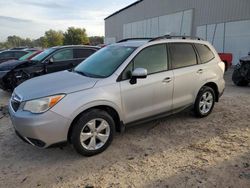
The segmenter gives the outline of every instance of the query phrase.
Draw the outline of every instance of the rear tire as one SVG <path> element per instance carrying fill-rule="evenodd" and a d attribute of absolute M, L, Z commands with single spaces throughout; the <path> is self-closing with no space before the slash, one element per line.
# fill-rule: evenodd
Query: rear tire
<path fill-rule="evenodd" d="M 196 116 L 202 118 L 207 116 L 212 112 L 215 102 L 215 93 L 213 89 L 207 86 L 203 86 L 200 90 L 196 98 L 195 104 L 194 107 L 194 111 Z"/>
<path fill-rule="evenodd" d="M 84 156 L 92 156 L 100 153 L 104 151 L 111 143 L 113 139 L 114 130 L 115 124 L 113 118 L 105 111 L 97 109 L 94 109 L 82 114 L 75 124 L 74 123 L 73 128 L 71 136 L 71 140 L 74 147 L 78 153 Z"/>
<path fill-rule="evenodd" d="M 235 85 L 240 86 L 247 86 L 249 82 L 247 80 L 246 81 L 242 75 L 241 77 L 240 69 L 234 69 L 233 76 L 232 74 L 232 79 Z"/>

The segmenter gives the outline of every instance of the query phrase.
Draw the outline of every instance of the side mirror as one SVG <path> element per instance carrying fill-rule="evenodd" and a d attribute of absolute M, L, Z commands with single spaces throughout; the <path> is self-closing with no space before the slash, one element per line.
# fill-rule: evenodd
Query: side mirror
<path fill-rule="evenodd" d="M 147 78 L 147 70 L 143 68 L 136 68 L 132 73 L 132 77 L 130 81 L 131 84 L 135 84 L 137 83 L 137 79 L 143 79 Z"/>
<path fill-rule="evenodd" d="M 250 56 L 250 52 L 248 52 L 249 57 Z"/>
<path fill-rule="evenodd" d="M 52 57 L 48 59 L 46 59 L 43 63 L 44 65 L 53 64 L 54 60 Z"/>

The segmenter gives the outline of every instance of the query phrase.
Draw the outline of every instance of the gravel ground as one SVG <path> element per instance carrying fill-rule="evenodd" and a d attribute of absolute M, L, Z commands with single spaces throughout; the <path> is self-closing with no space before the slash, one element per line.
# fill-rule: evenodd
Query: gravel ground
<path fill-rule="evenodd" d="M 42 150 L 33 147 L 23 142 L 15 135 L 8 115 L 4 115 L 4 108 L 0 108 L 0 187 L 122 187 L 234 187 L 250 187 L 250 87 L 241 88 L 233 85 L 231 81 L 231 71 L 226 73 L 227 86 L 226 90 L 221 100 L 215 107 L 213 112 L 209 117 L 202 119 L 198 119 L 192 116 L 191 112 L 184 112 L 159 120 L 137 126 L 129 127 L 125 133 L 116 135 L 114 140 L 110 147 L 102 154 L 89 158 L 83 157 L 77 154 L 71 146 L 67 146 L 62 149 L 57 148 Z M 6 105 L 10 94 L 0 91 L 0 106 Z"/>

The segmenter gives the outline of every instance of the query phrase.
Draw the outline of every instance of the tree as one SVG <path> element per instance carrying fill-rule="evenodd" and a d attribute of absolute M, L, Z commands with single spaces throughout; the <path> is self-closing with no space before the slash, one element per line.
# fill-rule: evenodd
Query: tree
<path fill-rule="evenodd" d="M 40 47 L 44 48 L 48 47 L 48 45 L 47 41 L 45 37 L 41 37 L 33 41 L 33 46 L 36 47 Z"/>
<path fill-rule="evenodd" d="M 86 31 L 84 28 L 82 30 L 81 28 L 69 27 L 65 33 L 64 34 L 64 44 L 67 45 L 72 45 L 85 44 L 89 44 L 89 40 L 87 36 Z"/>
<path fill-rule="evenodd" d="M 101 44 L 105 43 L 104 42 L 104 37 L 102 36 L 91 36 L 93 37 L 89 37 L 90 44 L 94 46 Z"/>
<path fill-rule="evenodd" d="M 46 44 L 47 46 L 46 47 L 58 46 L 63 45 L 64 35 L 63 37 L 63 32 L 61 31 L 57 31 L 50 29 L 50 30 L 45 32 L 45 36 L 44 36 L 45 38 L 44 39 L 46 40 Z"/>
<path fill-rule="evenodd" d="M 24 40 L 20 37 L 15 35 L 11 36 L 8 36 L 7 41 L 7 45 L 13 47 L 21 46 L 22 44 L 22 40 Z"/>

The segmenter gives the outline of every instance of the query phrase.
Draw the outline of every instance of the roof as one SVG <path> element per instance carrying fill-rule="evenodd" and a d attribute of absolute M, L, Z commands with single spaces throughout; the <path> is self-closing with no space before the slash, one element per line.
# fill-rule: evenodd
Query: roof
<path fill-rule="evenodd" d="M 66 45 L 62 46 L 55 46 L 50 48 L 54 48 L 57 49 L 68 48 L 87 48 L 100 49 L 100 47 L 87 45 Z"/>
<path fill-rule="evenodd" d="M 135 47 L 136 47 L 136 48 L 145 44 L 148 43 L 148 40 L 135 40 L 131 41 L 127 41 L 118 43 L 111 44 L 113 45 L 118 46 L 120 46 Z"/>
<path fill-rule="evenodd" d="M 119 10 L 110 15 L 103 20 L 105 20 L 123 11 L 139 3 L 143 1 L 144 0 L 137 0 L 137 1 Z"/>

